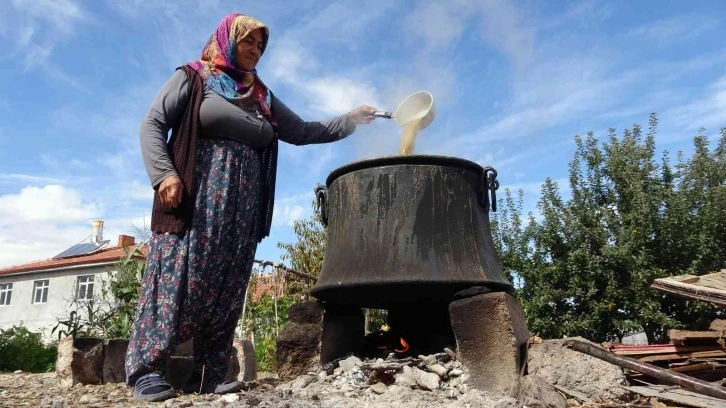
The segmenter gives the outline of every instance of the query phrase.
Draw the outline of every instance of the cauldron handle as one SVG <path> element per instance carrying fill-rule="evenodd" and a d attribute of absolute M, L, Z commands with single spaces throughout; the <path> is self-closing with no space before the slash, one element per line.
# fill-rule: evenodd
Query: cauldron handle
<path fill-rule="evenodd" d="M 496 191 L 499 187 L 499 183 L 497 179 L 497 171 L 492 167 L 488 166 L 483 169 L 482 180 L 483 187 L 480 199 L 480 204 L 485 206 L 488 210 L 490 204 L 493 212 L 496 212 L 497 204 L 496 195 Z"/>
<path fill-rule="evenodd" d="M 321 220 L 324 226 L 328 227 L 328 222 L 327 193 L 328 191 L 326 186 L 318 185 L 315 189 L 315 193 L 317 200 L 318 208 L 319 206 Z"/>

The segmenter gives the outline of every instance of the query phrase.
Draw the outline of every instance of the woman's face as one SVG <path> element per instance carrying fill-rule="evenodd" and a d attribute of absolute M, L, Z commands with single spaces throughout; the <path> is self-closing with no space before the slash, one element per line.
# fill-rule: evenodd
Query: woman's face
<path fill-rule="evenodd" d="M 245 38 L 237 44 L 236 53 L 237 63 L 242 70 L 251 71 L 255 68 L 262 54 L 263 42 L 263 34 L 262 29 L 256 29 L 248 34 Z"/>

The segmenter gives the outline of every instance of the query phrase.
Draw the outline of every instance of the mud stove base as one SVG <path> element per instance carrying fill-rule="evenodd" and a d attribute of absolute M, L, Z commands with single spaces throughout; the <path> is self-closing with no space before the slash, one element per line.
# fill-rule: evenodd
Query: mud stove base
<path fill-rule="evenodd" d="M 364 315 L 361 308 L 312 301 L 293 305 L 289 311 L 289 320 L 278 338 L 277 347 L 278 373 L 283 380 L 290 380 L 307 373 L 317 371 L 327 364 L 350 355 L 366 357 L 389 348 L 396 357 L 427 355 L 443 352 L 447 348 L 454 350 L 468 375 L 468 384 L 475 389 L 509 395 L 517 386 L 519 378 L 526 374 L 528 332 L 521 304 L 508 293 L 470 290 L 458 293 L 451 303 L 399 304 L 389 306 L 388 323 L 391 332 L 381 333 L 381 340 L 364 333 Z"/>

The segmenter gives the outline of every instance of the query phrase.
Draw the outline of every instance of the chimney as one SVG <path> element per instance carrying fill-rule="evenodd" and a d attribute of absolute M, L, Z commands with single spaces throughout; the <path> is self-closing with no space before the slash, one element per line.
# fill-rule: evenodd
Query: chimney
<path fill-rule="evenodd" d="M 91 238 L 91 243 L 98 244 L 103 241 L 103 221 L 99 220 L 95 220 L 97 221 L 93 221 L 93 230 Z"/>
<path fill-rule="evenodd" d="M 135 239 L 133 236 L 123 235 L 119 235 L 118 240 L 118 247 L 124 247 L 131 246 L 135 244 Z"/>

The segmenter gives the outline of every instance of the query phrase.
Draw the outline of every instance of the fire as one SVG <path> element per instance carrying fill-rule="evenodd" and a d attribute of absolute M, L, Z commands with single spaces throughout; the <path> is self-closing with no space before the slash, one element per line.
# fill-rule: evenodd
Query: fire
<path fill-rule="evenodd" d="M 400 337 L 400 342 L 403 347 L 403 349 L 394 349 L 395 352 L 399 353 L 403 353 L 409 350 L 410 346 L 409 345 L 404 339 L 403 337 Z"/>

